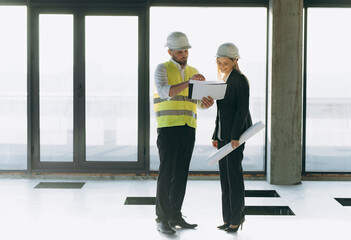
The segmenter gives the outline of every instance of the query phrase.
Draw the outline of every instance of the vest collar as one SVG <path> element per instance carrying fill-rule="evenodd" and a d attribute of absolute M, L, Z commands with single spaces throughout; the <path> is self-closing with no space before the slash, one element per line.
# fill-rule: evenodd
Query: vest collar
<path fill-rule="evenodd" d="M 185 65 L 184 66 L 182 69 L 181 65 L 172 59 L 169 60 L 180 70 L 184 70 L 187 66 L 187 64 Z"/>

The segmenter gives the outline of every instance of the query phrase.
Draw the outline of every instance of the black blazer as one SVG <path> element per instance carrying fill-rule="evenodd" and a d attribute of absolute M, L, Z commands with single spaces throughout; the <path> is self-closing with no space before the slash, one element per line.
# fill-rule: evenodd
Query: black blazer
<path fill-rule="evenodd" d="M 233 69 L 229 76 L 227 80 L 227 86 L 225 95 L 223 99 L 216 101 L 217 109 L 217 115 L 215 125 L 215 129 L 212 138 L 214 140 L 218 140 L 218 134 L 219 120 L 221 124 L 221 133 L 220 131 L 221 140 L 228 140 L 226 141 L 235 140 L 239 140 L 241 134 L 252 125 L 252 121 L 249 109 L 249 84 L 247 78 L 237 70 Z"/>

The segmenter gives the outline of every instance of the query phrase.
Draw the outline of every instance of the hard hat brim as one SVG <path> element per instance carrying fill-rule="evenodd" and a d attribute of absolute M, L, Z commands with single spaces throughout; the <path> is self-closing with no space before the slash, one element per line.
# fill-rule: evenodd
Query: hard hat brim
<path fill-rule="evenodd" d="M 192 48 L 192 46 L 191 45 L 187 45 L 182 47 L 174 47 L 170 46 L 167 44 L 163 46 L 166 47 L 167 47 L 172 50 L 186 50 Z"/>
<path fill-rule="evenodd" d="M 215 57 L 219 57 L 230 58 L 238 59 L 241 57 L 239 56 L 232 56 L 224 55 L 216 54 Z"/>

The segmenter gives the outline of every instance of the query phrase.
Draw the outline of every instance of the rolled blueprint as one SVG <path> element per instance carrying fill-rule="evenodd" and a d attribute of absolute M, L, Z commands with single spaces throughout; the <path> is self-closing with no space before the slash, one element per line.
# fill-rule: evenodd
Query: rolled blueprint
<path fill-rule="evenodd" d="M 207 160 L 208 164 L 212 166 L 215 163 L 219 161 L 235 149 L 231 146 L 231 142 L 230 142 L 227 144 L 219 149 L 208 157 Z M 265 125 L 260 121 L 258 122 L 257 122 L 249 128 L 240 136 L 239 141 L 239 146 L 244 143 L 253 136 L 263 129 Z"/>

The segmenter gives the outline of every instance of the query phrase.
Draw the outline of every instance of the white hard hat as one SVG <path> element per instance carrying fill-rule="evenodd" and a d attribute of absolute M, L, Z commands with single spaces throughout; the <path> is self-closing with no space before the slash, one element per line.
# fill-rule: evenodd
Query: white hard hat
<path fill-rule="evenodd" d="M 166 45 L 165 43 L 165 47 L 167 47 L 172 50 L 185 50 L 191 48 L 191 44 L 190 46 L 187 36 L 184 33 L 180 32 L 173 32 L 168 35 Z"/>
<path fill-rule="evenodd" d="M 216 57 L 224 57 L 236 59 L 239 59 L 240 57 L 238 48 L 232 43 L 224 43 L 219 46 L 217 52 Z"/>

